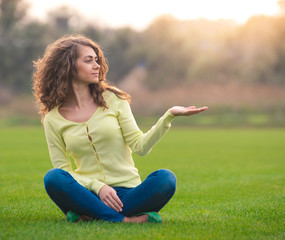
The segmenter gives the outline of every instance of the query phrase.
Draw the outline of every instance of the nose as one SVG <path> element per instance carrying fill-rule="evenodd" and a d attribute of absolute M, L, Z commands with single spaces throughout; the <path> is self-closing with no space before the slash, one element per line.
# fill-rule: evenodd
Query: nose
<path fill-rule="evenodd" d="M 98 61 L 94 61 L 93 68 L 96 68 L 94 69 L 100 68 L 100 65 L 96 62 Z"/>

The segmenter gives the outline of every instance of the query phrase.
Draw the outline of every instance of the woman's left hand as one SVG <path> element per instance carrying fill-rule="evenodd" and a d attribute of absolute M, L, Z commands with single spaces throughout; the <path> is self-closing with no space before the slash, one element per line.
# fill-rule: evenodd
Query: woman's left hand
<path fill-rule="evenodd" d="M 204 111 L 208 109 L 209 108 L 205 106 L 200 108 L 196 108 L 195 106 L 185 107 L 179 106 L 175 106 L 169 109 L 171 114 L 175 116 L 188 116 L 192 115 L 197 114 Z"/>

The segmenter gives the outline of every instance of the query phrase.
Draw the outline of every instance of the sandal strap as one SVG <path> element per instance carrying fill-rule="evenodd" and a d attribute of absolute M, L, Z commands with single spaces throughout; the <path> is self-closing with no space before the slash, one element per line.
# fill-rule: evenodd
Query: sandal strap
<path fill-rule="evenodd" d="M 78 222 L 78 221 L 80 217 L 81 216 L 76 213 L 71 211 L 69 211 L 66 215 L 66 221 L 69 222 Z"/>
<path fill-rule="evenodd" d="M 160 215 L 156 212 L 143 212 L 135 215 L 136 216 L 147 215 L 148 217 L 148 222 L 153 223 L 163 223 L 163 221 Z"/>
<path fill-rule="evenodd" d="M 156 212 L 149 212 L 148 215 L 148 222 L 153 223 L 161 223 L 163 222 L 161 216 Z"/>

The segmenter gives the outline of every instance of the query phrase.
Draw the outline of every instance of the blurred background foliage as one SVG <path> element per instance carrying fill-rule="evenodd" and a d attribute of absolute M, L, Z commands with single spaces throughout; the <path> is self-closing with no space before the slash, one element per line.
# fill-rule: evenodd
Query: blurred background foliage
<path fill-rule="evenodd" d="M 170 15 L 161 16 L 156 19 L 143 31 L 139 31 L 129 28 L 112 28 L 102 27 L 98 22 L 88 22 L 74 10 L 65 5 L 50 12 L 47 21 L 41 21 L 30 18 L 27 14 L 28 6 L 24 0 L 0 0 L 0 125 L 25 123 L 27 124 L 40 122 L 36 112 L 31 91 L 33 66 L 32 61 L 42 56 L 47 45 L 65 34 L 83 34 L 93 39 L 101 45 L 109 62 L 110 70 L 107 76 L 110 81 L 130 93 L 133 97 L 133 109 L 138 116 L 138 120 L 145 122 L 147 117 L 162 113 L 166 108 L 176 104 L 186 104 L 206 105 L 210 107 L 208 114 L 190 121 L 190 124 L 205 125 L 222 125 L 285 126 L 285 15 L 271 17 L 265 16 L 253 16 L 243 26 L 227 20 L 214 21 L 203 19 L 179 21 Z M 186 120 L 180 120 L 180 124 L 186 124 Z"/>

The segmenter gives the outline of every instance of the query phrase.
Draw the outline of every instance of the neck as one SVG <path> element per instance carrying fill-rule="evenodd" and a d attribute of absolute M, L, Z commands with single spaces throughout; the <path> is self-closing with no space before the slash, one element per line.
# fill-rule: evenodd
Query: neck
<path fill-rule="evenodd" d="M 73 92 L 66 102 L 67 104 L 76 108 L 81 109 L 88 105 L 92 102 L 93 104 L 93 98 L 90 92 L 89 86 L 87 84 L 83 85 L 78 85 L 80 84 L 73 83 Z"/>

